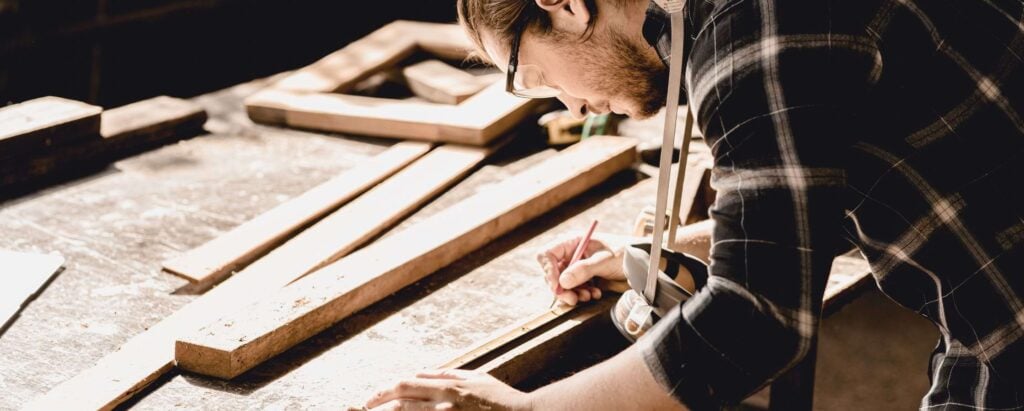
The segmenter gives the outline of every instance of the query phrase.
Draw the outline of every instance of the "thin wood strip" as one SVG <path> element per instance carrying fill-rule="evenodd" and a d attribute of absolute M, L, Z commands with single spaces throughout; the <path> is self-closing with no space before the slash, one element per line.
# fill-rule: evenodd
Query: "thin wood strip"
<path fill-rule="evenodd" d="M 617 299 L 617 294 L 609 296 L 564 313 L 544 324 L 549 325 L 557 321 L 557 324 L 531 336 L 520 344 L 510 347 L 506 347 L 492 359 L 472 369 L 490 374 L 509 384 L 517 384 L 537 374 L 579 345 L 578 337 L 585 334 L 597 324 L 610 322 L 609 312 Z"/>
<path fill-rule="evenodd" d="M 110 409 L 127 400 L 174 367 L 174 340 L 177 335 L 191 331 L 215 319 L 219 315 L 263 298 L 312 270 L 351 250 L 394 223 L 456 181 L 492 151 L 487 149 L 446 146 L 434 150 L 373 189 L 352 201 L 269 254 L 127 342 L 118 350 L 101 359 L 98 363 L 28 404 L 25 409 L 38 410 L 69 409 Z"/>
<path fill-rule="evenodd" d="M 431 217 L 408 229 L 381 240 L 279 291 L 272 296 L 221 318 L 197 331 L 181 336 L 176 344 L 177 365 L 187 370 L 224 378 L 233 378 L 269 358 L 312 336 L 353 313 L 436 271 L 531 219 L 551 209 L 629 166 L 635 159 L 635 141 L 613 137 L 597 137 L 586 140 L 534 167 Z"/>
<path fill-rule="evenodd" d="M 60 256 L 0 250 L 0 267 L 4 267 L 0 280 L 5 285 L 0 288 L 0 330 L 4 329 L 12 320 L 22 308 L 59 269 L 64 263 L 64 258 Z"/>
<path fill-rule="evenodd" d="M 466 352 L 440 366 L 441 369 L 454 368 L 462 368 L 475 361 L 522 337 L 531 333 L 572 310 L 576 307 L 557 304 L 554 308 L 547 310 L 524 322 L 509 326 L 494 333 L 482 343 L 475 346 Z"/>
<path fill-rule="evenodd" d="M 428 143 L 402 142 L 367 161 L 314 188 L 199 246 L 163 264 L 164 270 L 187 279 L 200 288 L 212 286 L 238 269 L 248 264 L 271 249 L 286 241 L 288 237 L 389 177 L 428 152 L 431 147 Z"/>

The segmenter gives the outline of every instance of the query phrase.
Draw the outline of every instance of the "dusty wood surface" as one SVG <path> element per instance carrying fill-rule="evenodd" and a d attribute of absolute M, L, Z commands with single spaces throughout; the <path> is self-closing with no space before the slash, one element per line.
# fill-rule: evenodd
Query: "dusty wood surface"
<path fill-rule="evenodd" d="M 0 249 L 0 280 L 4 285 L 0 290 L 0 336 L 6 328 L 6 325 L 15 318 L 21 307 L 39 291 L 59 269 L 64 264 L 64 258 L 58 255 L 15 252 Z"/>
<path fill-rule="evenodd" d="M 188 282 L 160 272 L 161 261 L 199 245 L 381 151 L 394 142 L 379 139 L 347 138 L 253 125 L 242 110 L 240 101 L 257 89 L 252 83 L 195 99 L 210 113 L 209 134 L 124 160 L 104 171 L 0 205 L 0 247 L 25 251 L 60 251 L 67 259 L 66 268 L 0 337 L 0 409 L 17 408 L 94 364 L 131 338 L 197 297 L 173 293 Z M 605 231 L 629 233 L 635 213 L 653 196 L 653 190 L 635 186 L 638 177 L 628 171 L 403 291 L 335 325 L 324 332 L 228 383 L 173 371 L 128 405 L 141 409 L 196 408 L 228 409 L 333 407 L 363 402 L 373 391 L 397 378 L 448 360 L 496 330 L 545 310 L 550 300 L 533 257 L 536 249 L 567 230 L 581 230 L 594 218 L 600 218 Z M 512 146 L 399 227 L 418 221 L 553 154 L 522 143 Z"/>

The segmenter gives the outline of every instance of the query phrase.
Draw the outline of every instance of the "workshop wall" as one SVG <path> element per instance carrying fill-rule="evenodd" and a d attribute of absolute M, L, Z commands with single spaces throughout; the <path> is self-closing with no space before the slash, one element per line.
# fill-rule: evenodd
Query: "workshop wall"
<path fill-rule="evenodd" d="M 47 95 L 56 95 L 111 107 L 162 94 L 189 97 L 307 64 L 392 20 L 455 21 L 454 2 L 402 0 L 383 2 L 358 2 L 327 0 L 272 1 L 268 0 L 0 0 L 0 105 Z"/>

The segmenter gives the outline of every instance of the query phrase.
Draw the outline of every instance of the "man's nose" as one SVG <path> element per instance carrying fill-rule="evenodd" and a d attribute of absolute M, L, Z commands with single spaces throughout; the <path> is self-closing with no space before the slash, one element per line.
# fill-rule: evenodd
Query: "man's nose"
<path fill-rule="evenodd" d="M 563 93 L 557 97 L 563 103 L 574 118 L 581 119 L 585 117 L 588 110 L 585 101 L 568 95 Z"/>

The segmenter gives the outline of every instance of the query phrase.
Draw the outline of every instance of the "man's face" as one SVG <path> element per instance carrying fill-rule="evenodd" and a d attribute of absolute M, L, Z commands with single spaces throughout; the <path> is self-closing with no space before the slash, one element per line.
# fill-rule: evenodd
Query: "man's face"
<path fill-rule="evenodd" d="M 589 112 L 597 114 L 612 112 L 628 115 L 633 118 L 646 118 L 655 114 L 665 104 L 667 81 L 667 69 L 659 59 L 653 48 L 645 42 L 617 32 L 615 28 L 599 26 L 590 38 L 580 39 L 575 34 L 557 33 L 542 35 L 530 32 L 523 33 L 519 53 L 519 65 L 537 65 L 543 72 L 545 83 L 562 91 L 559 98 L 575 116 L 581 117 Z M 491 34 L 485 31 L 481 34 L 485 50 L 491 60 L 502 70 L 506 70 L 509 58 L 509 44 L 499 44 Z"/>

